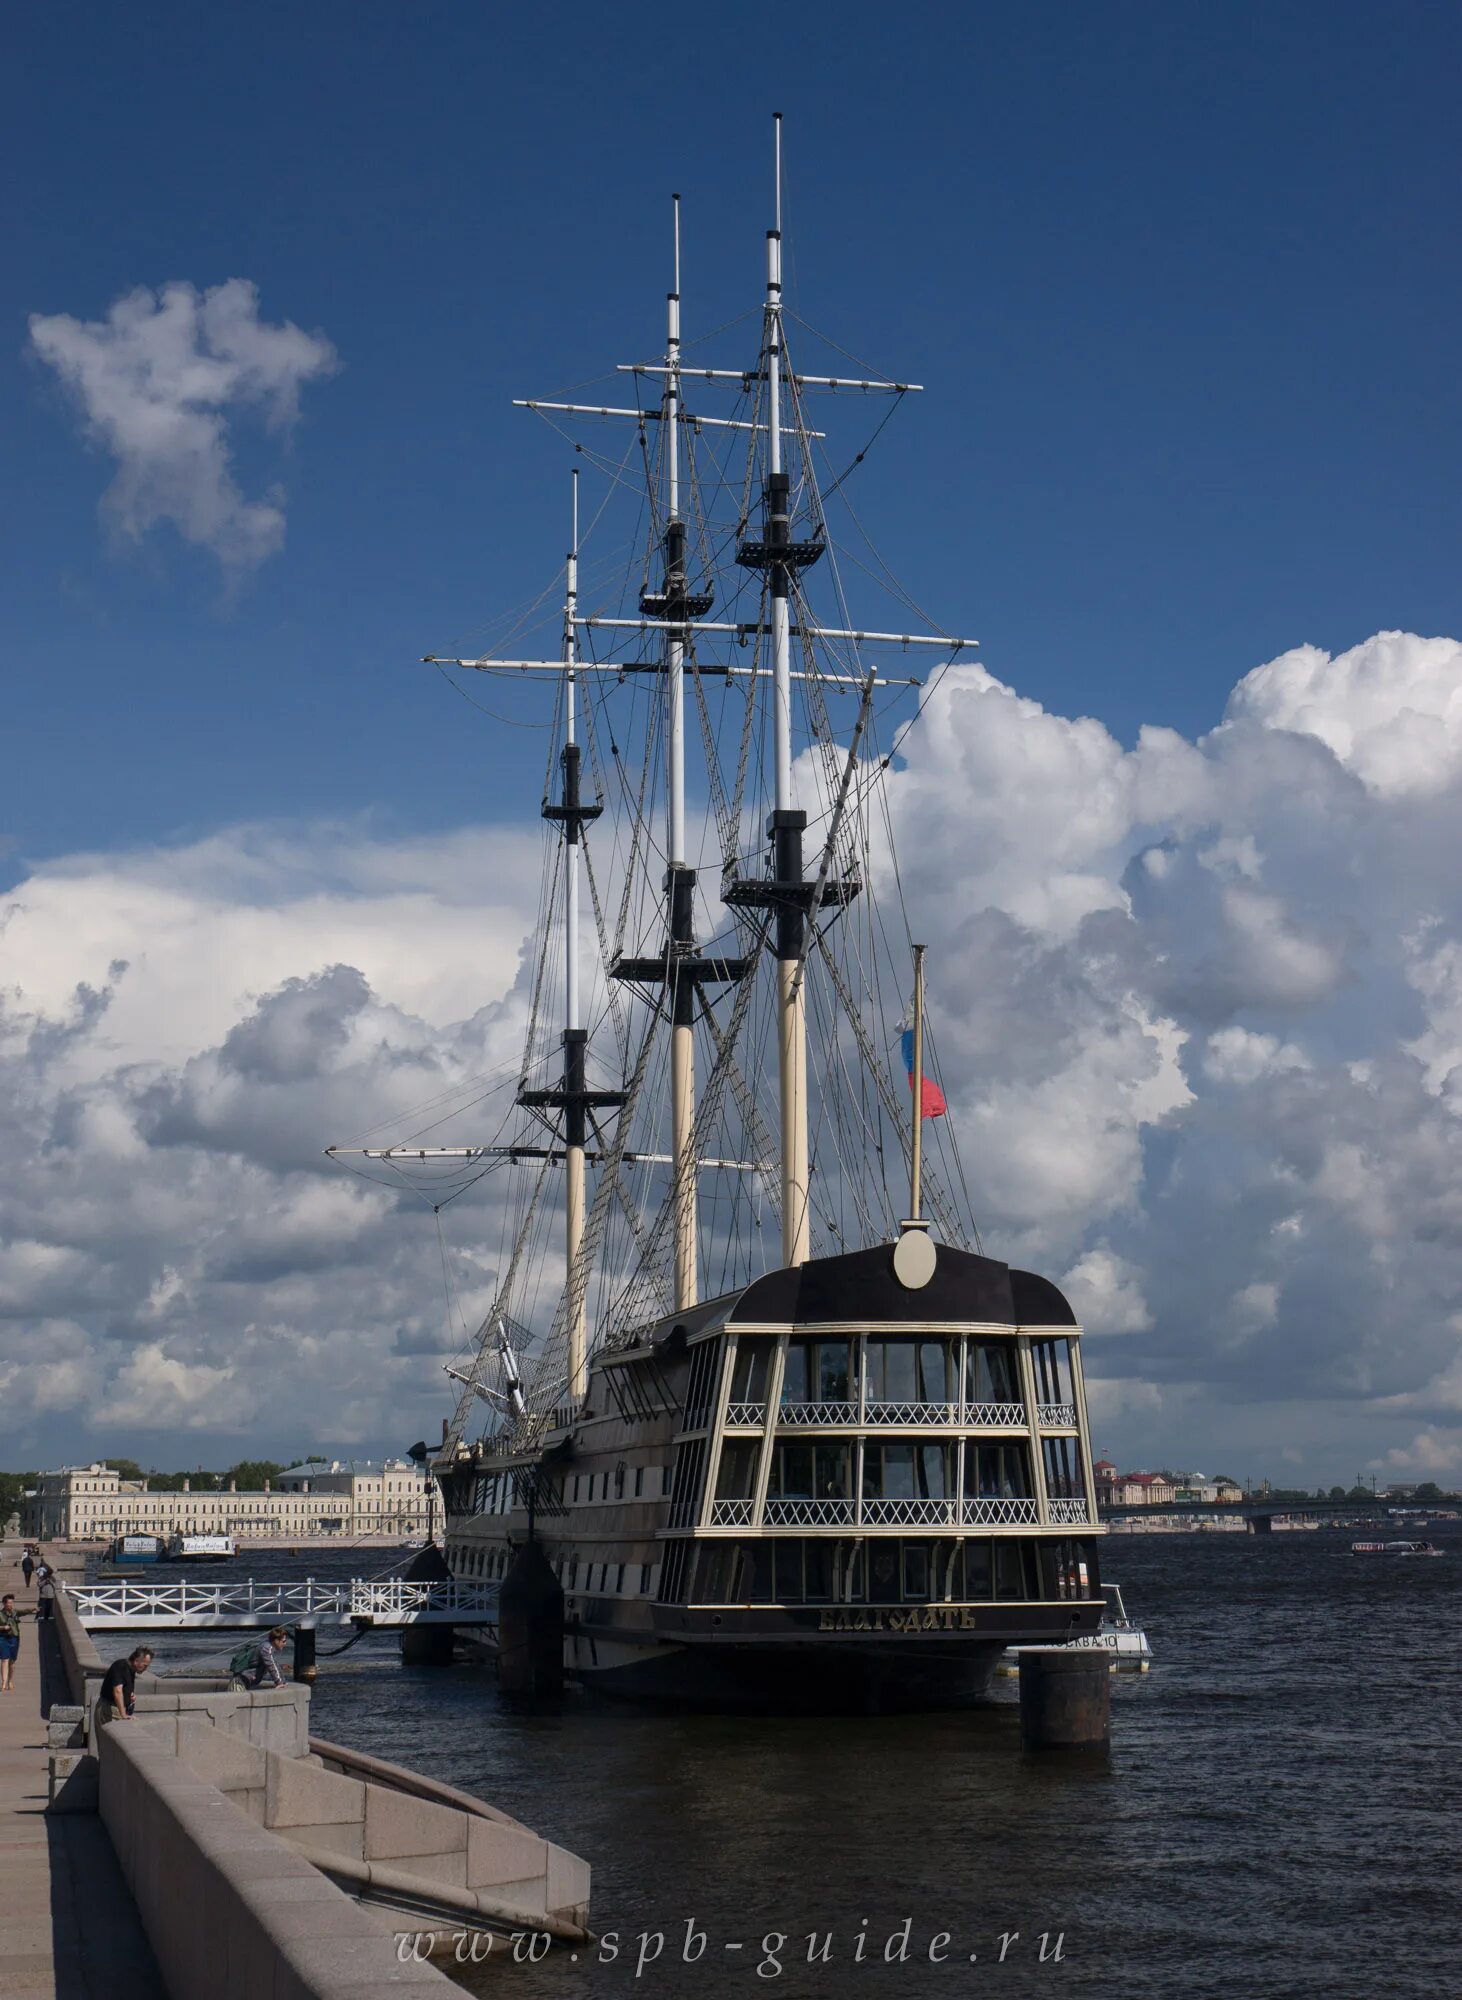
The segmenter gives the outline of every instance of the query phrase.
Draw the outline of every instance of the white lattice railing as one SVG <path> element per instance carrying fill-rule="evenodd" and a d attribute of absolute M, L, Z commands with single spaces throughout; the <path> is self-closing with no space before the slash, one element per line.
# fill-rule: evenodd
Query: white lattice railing
<path fill-rule="evenodd" d="M 376 1624 L 397 1625 L 420 1622 L 469 1622 L 496 1608 L 497 1584 L 472 1581 L 411 1582 L 399 1577 L 384 1581 L 352 1580 L 326 1582 L 310 1579 L 278 1585 L 250 1580 L 225 1584 L 132 1582 L 67 1585 L 80 1622 L 89 1628 L 204 1627 L 242 1629 L 275 1623 L 347 1623 L 358 1618 Z"/>
<path fill-rule="evenodd" d="M 1064 1427 L 1075 1428 L 1077 1421 L 1075 1406 L 1069 1403 L 1038 1404 L 1038 1421 L 1041 1426 L 1056 1428 Z"/>
<path fill-rule="evenodd" d="M 970 1496 L 964 1500 L 962 1517 L 965 1525 L 994 1526 L 1035 1524 L 1038 1519 L 1037 1502 L 1031 1498 Z"/>
<path fill-rule="evenodd" d="M 732 1402 L 727 1404 L 725 1420 L 727 1427 L 755 1427 L 759 1429 L 764 1426 L 766 1411 L 766 1403 L 740 1402 Z"/>
<path fill-rule="evenodd" d="M 1055 1525 L 1070 1526 L 1091 1524 L 1087 1501 L 1083 1498 L 1052 1498 L 1048 1503 L 1050 1520 Z"/>
<path fill-rule="evenodd" d="M 958 1407 L 945 1403 L 877 1401 L 870 1399 L 865 1406 L 867 1424 L 871 1426 L 896 1425 L 946 1425 L 958 1422 Z"/>
<path fill-rule="evenodd" d="M 764 1520 L 767 1526 L 850 1526 L 856 1523 L 857 1503 L 852 1499 L 771 1498 L 765 1504 Z"/>
<path fill-rule="evenodd" d="M 862 1503 L 861 1519 L 864 1525 L 953 1526 L 958 1522 L 958 1501 L 948 1498 L 865 1498 Z"/>
<path fill-rule="evenodd" d="M 1025 1428 L 1026 1422 L 1024 1404 L 1009 1402 L 968 1403 L 965 1407 L 963 1422 L 968 1426 L 1015 1427 Z"/>
<path fill-rule="evenodd" d="M 818 1426 L 855 1424 L 858 1420 L 858 1405 L 852 1402 L 810 1401 L 783 1401 L 780 1407 L 778 1421 L 786 1426 Z"/>
<path fill-rule="evenodd" d="M 749 1498 L 719 1498 L 712 1501 L 711 1524 L 715 1526 L 749 1526 L 753 1524 L 755 1505 L 754 1499 Z"/>

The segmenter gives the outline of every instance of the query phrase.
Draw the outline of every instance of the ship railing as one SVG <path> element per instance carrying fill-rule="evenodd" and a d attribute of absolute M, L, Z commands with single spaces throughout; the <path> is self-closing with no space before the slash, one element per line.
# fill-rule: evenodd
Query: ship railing
<path fill-rule="evenodd" d="M 740 1498 L 724 1498 L 712 1500 L 711 1525 L 738 1527 L 751 1526 L 754 1520 L 755 1502 L 752 1497 Z"/>
<path fill-rule="evenodd" d="M 981 1496 L 969 1496 L 963 1501 L 962 1520 L 965 1525 L 984 1526 L 1033 1525 L 1039 1521 L 1037 1502 L 1032 1498 Z"/>
<path fill-rule="evenodd" d="M 952 1498 L 864 1498 L 862 1503 L 861 1523 L 868 1525 L 950 1526 L 959 1524 L 959 1502 Z"/>
<path fill-rule="evenodd" d="M 959 1423 L 959 1407 L 947 1403 L 882 1401 L 870 1399 L 865 1404 L 866 1421 L 869 1426 L 898 1425 L 946 1425 Z"/>
<path fill-rule="evenodd" d="M 784 1400 L 779 1407 L 778 1422 L 786 1426 L 837 1425 L 857 1424 L 859 1419 L 857 1402 L 848 1401 L 790 1401 Z"/>
<path fill-rule="evenodd" d="M 746 1402 L 731 1402 L 726 1407 L 725 1422 L 728 1427 L 754 1427 L 760 1429 L 765 1425 L 766 1403 Z"/>
<path fill-rule="evenodd" d="M 1049 1515 L 1052 1524 L 1062 1526 L 1090 1525 L 1090 1513 L 1086 1498 L 1053 1498 L 1048 1501 Z"/>
<path fill-rule="evenodd" d="M 1025 1404 L 1015 1402 L 965 1403 L 867 1398 L 861 1409 L 856 1401 L 785 1400 L 779 1405 L 778 1423 L 786 1427 L 863 1425 L 869 1428 L 939 1426 L 963 1426 L 1025 1430 L 1028 1421 Z M 764 1405 L 730 1404 L 727 1413 L 727 1423 L 761 1427 L 764 1420 Z M 1075 1417 L 1070 1405 L 1042 1406 L 1042 1421 L 1052 1426 L 1074 1424 Z"/>
<path fill-rule="evenodd" d="M 969 1426 L 983 1426 L 1007 1428 L 1014 1427 L 1024 1428 L 1026 1424 L 1026 1412 L 1023 1404 L 1010 1402 L 977 1402 L 965 1404 L 963 1422 Z"/>
<path fill-rule="evenodd" d="M 857 1500 L 850 1498 L 769 1498 L 765 1504 L 764 1520 L 767 1526 L 849 1526 L 857 1524 Z"/>
<path fill-rule="evenodd" d="M 1076 1428 L 1077 1418 L 1075 1407 L 1072 1403 L 1061 1403 L 1039 1404 L 1037 1410 L 1038 1422 L 1042 1427 L 1053 1428 Z"/>

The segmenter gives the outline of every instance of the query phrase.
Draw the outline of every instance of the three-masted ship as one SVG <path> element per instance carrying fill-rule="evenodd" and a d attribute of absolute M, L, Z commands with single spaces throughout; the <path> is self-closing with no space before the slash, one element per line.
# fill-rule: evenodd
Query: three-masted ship
<path fill-rule="evenodd" d="M 544 788 L 545 883 L 523 1058 L 498 1139 L 454 1147 L 405 1141 L 368 1150 L 397 1171 L 515 1176 L 499 1207 L 504 1243 L 491 1307 L 452 1373 L 460 1392 L 434 1465 L 446 1502 L 445 1560 L 463 1578 L 506 1579 L 530 1548 L 563 1590 L 565 1669 L 580 1681 L 637 1697 L 722 1704 L 942 1704 L 980 1693 L 1006 1647 L 1094 1634 L 1103 1614 L 1078 1324 L 1055 1284 L 986 1256 L 953 1189 L 964 1187 L 950 1119 L 926 1079 L 922 985 L 906 1017 L 910 956 L 885 787 L 901 729 L 918 724 L 921 662 L 945 673 L 973 643 L 931 630 L 861 629 L 849 617 L 838 509 L 867 444 L 839 477 L 813 418 L 902 400 L 918 386 L 867 372 L 817 375 L 794 368 L 788 339 L 815 338 L 783 302 L 779 121 L 775 216 L 743 366 L 710 367 L 682 351 L 678 196 L 664 358 L 619 366 L 634 401 L 526 403 L 568 437 L 611 505 L 631 496 L 642 516 L 630 556 L 589 569 L 598 532 L 581 537 L 577 470 L 556 657 L 430 656 L 443 666 L 525 678 L 551 697 L 553 747 Z"/>

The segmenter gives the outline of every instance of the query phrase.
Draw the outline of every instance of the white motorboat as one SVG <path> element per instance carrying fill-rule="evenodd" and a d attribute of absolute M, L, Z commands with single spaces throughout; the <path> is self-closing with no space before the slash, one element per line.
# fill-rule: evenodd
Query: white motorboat
<path fill-rule="evenodd" d="M 1106 1607 L 1097 1632 L 1062 1642 L 1008 1648 L 995 1671 L 1003 1677 L 1018 1674 L 1018 1652 L 1031 1651 L 1099 1650 L 1109 1652 L 1111 1671 L 1146 1673 L 1151 1667 L 1152 1653 L 1145 1631 L 1133 1623 L 1126 1612 L 1119 1585 L 1103 1583 L 1101 1588 Z"/>
<path fill-rule="evenodd" d="M 1397 1556 L 1439 1556 L 1444 1552 L 1428 1541 L 1420 1540 L 1395 1540 L 1391 1541 L 1362 1541 L 1351 1544 L 1351 1552 L 1358 1554 Z"/>
<path fill-rule="evenodd" d="M 232 1536 L 215 1534 L 187 1534 L 175 1533 L 168 1539 L 166 1561 L 211 1562 L 233 1559 L 238 1553 L 238 1544 Z"/>

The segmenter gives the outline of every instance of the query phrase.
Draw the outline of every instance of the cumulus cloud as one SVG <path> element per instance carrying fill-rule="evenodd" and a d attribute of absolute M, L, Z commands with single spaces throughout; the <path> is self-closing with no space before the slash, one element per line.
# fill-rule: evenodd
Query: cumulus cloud
<path fill-rule="evenodd" d="M 203 1435 L 284 1450 L 314 1442 L 403 1445 L 434 1424 L 442 1401 L 441 1360 L 459 1346 L 463 1324 L 485 1307 L 497 1268 L 496 1189 L 475 1204 L 464 1251 L 488 1249 L 456 1260 L 450 1312 L 429 1204 L 331 1165 L 322 1148 L 383 1126 L 395 1136 L 404 1114 L 434 1099 L 438 1138 L 489 1136 L 517 1074 L 524 1019 L 520 950 L 536 905 L 537 833 L 481 830 L 426 842 L 379 840 L 364 826 L 244 828 L 185 848 L 73 859 L 33 874 L 0 905 L 7 969 L 25 983 L 0 989 L 0 1082 L 8 1107 L 7 1154 L 0 1166 L 0 1392 L 14 1436 L 35 1439 L 35 1455 L 166 1441 L 196 1457 Z M 417 1011 L 438 970 L 444 1009 Z M 456 1102 L 467 1106 L 457 1124 L 438 1124 Z"/>
<path fill-rule="evenodd" d="M 136 541 L 160 522 L 170 522 L 186 540 L 211 550 L 231 573 L 245 572 L 282 548 L 285 530 L 283 494 L 276 488 L 263 497 L 247 498 L 234 478 L 229 426 L 238 413 L 257 412 L 271 431 L 284 431 L 295 421 L 302 385 L 334 371 L 336 351 L 324 336 L 261 320 L 257 288 L 246 280 L 233 279 L 200 293 L 191 283 L 169 283 L 156 294 L 143 287 L 117 298 L 102 321 L 82 321 L 68 314 L 31 316 L 31 348 L 59 377 L 80 406 L 87 435 L 116 459 L 117 472 L 102 505 L 115 530 Z"/>
<path fill-rule="evenodd" d="M 1426 1385 L 1446 1381 L 1460 1344 L 1451 1304 L 1462 1284 L 1462 896 L 1451 861 L 1462 825 L 1462 650 L 1452 641 L 1390 632 L 1336 657 L 1302 647 L 1243 677 L 1215 730 L 1196 741 L 1145 728 L 1127 749 L 1096 721 L 1052 714 L 976 667 L 947 673 L 892 785 L 917 930 L 939 940 L 930 982 L 946 1087 L 956 1099 L 987 1240 L 1065 1276 L 1094 1329 L 1090 1372 L 1196 1398 L 1183 1422 L 1229 1425 L 1195 1437 L 1192 1456 L 1269 1434 L 1312 1451 L 1320 1433 L 1353 1464 L 1407 1408 L 1428 1417 L 1462 1472 L 1462 1425 Z M 1105 1334 L 1122 1333 L 1120 1368 L 1102 1359 Z"/>
<path fill-rule="evenodd" d="M 1389 633 L 1331 661 L 1305 648 L 1243 678 L 1217 727 L 1196 741 L 1151 729 L 1124 747 L 1097 721 L 1053 715 L 978 668 L 950 671 L 889 781 L 913 923 L 931 940 L 931 1026 L 987 1248 L 1062 1281 L 1090 1330 L 1086 1361 L 1104 1448 L 1118 1457 L 1290 1463 L 1326 1485 L 1361 1463 L 1462 1473 L 1462 890 L 1453 861 L 1462 833 L 1462 749 L 1446 684 L 1453 642 Z M 149 1420 L 181 1437 L 218 1425 L 257 1443 L 381 1441 L 425 1433 L 442 1407 L 439 1361 L 490 1296 L 503 1253 L 505 1209 L 490 1187 L 455 1214 L 450 1308 L 429 1213 L 391 1187 L 339 1177 L 319 1149 L 432 1100 L 459 1106 L 513 1069 L 527 1008 L 521 968 L 536 911 L 536 831 L 466 829 L 431 841 L 386 839 L 358 828 L 240 829 L 163 853 L 77 856 L 31 875 L 0 915 L 16 989 L 2 997 L 0 1066 L 14 1133 L 0 1166 L 8 1231 L 0 1272 L 0 1394 L 36 1437 Z M 441 1136 L 482 1137 L 485 1112 L 476 1107 Z"/>

